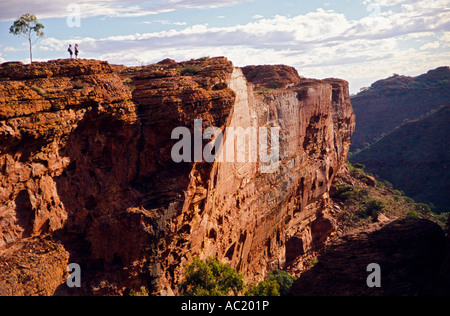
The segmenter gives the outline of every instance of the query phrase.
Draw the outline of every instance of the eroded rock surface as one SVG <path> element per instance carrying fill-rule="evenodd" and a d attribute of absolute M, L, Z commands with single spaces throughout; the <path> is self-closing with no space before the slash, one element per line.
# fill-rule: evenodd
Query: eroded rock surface
<path fill-rule="evenodd" d="M 183 63 L 166 60 L 157 64 L 138 68 L 114 67 L 100 61 L 64 60 L 28 65 L 9 63 L 0 66 L 0 257 L 28 238 L 51 237 L 47 242 L 70 253 L 69 262 L 80 264 L 83 272 L 82 289 L 69 289 L 62 282 L 55 294 L 64 295 L 86 294 L 113 295 L 143 288 L 153 294 L 175 295 L 185 265 L 195 256 L 203 258 L 215 256 L 240 270 L 248 282 L 258 282 L 272 269 L 285 267 L 296 257 L 323 245 L 334 230 L 333 217 L 329 210 L 329 191 L 335 176 L 345 162 L 356 120 L 350 102 L 347 82 L 338 79 L 289 81 L 284 88 L 260 95 L 253 93 L 252 77 L 247 78 L 225 58 L 206 58 Z M 203 129 L 216 126 L 228 140 L 232 137 L 232 128 L 280 128 L 279 159 L 269 174 L 260 159 L 229 162 L 174 162 L 170 152 L 177 141 L 170 138 L 175 127 L 186 127 L 194 134 L 195 119 L 202 119 Z M 2 277 L 8 278 L 17 273 L 25 275 L 27 271 L 1 270 Z M 11 286 L 28 287 L 9 283 L 1 288 L 4 293 L 11 293 Z M 52 294 L 25 289 L 21 294 Z M 225 151 L 237 154 L 238 148 L 225 146 Z"/>
<path fill-rule="evenodd" d="M 0 296 L 52 296 L 60 285 L 65 282 L 68 276 L 67 269 L 69 262 L 69 254 L 62 245 L 55 242 L 47 238 L 36 237 L 24 239 L 11 245 L 6 250 L 2 250 L 0 254 L 0 268 L 1 272 L 0 285 Z"/>

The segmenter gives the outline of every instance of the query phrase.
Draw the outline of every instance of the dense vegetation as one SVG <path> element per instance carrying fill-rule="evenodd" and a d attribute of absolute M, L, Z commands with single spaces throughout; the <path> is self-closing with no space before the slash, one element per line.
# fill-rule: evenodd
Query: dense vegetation
<path fill-rule="evenodd" d="M 270 273 L 265 280 L 256 285 L 246 285 L 243 280 L 243 276 L 228 264 L 221 263 L 217 258 L 209 258 L 205 260 L 194 258 L 192 263 L 185 265 L 184 281 L 180 284 L 180 293 L 185 296 L 225 296 L 236 295 L 257 296 L 284 296 L 288 294 L 290 288 L 296 280 L 286 272 L 279 270 L 275 270 Z"/>
<path fill-rule="evenodd" d="M 335 184 L 335 191 L 332 196 L 334 200 L 341 203 L 342 207 L 342 211 L 339 218 L 343 231 L 348 230 L 368 224 L 377 220 L 380 215 L 383 215 L 390 219 L 407 217 L 422 218 L 428 219 L 437 223 L 444 229 L 448 221 L 449 213 L 435 213 L 439 211 L 433 204 L 417 203 L 411 198 L 405 195 L 404 191 L 394 189 L 394 186 L 389 182 L 381 179 L 376 180 L 373 175 L 365 171 L 365 165 L 358 163 L 353 165 L 348 162 L 351 178 L 346 181 L 341 181 Z M 374 179 L 376 183 L 369 183 Z"/>

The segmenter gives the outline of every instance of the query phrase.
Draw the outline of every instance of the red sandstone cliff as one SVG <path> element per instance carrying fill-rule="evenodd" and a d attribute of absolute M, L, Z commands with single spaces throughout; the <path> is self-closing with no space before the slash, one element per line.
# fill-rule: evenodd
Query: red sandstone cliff
<path fill-rule="evenodd" d="M 64 60 L 28 65 L 9 63 L 0 66 L 0 294 L 50 295 L 55 294 L 121 294 L 127 289 L 145 289 L 154 294 L 176 294 L 183 267 L 194 255 L 203 258 L 215 256 L 239 269 L 250 283 L 263 279 L 267 271 L 284 267 L 300 256 L 324 243 L 334 229 L 333 213 L 328 209 L 330 185 L 346 159 L 355 120 L 349 97 L 347 82 L 338 79 L 316 80 L 302 79 L 292 70 L 292 82 L 266 95 L 256 95 L 244 73 L 223 57 L 179 63 L 167 60 L 155 65 L 135 68 L 112 67 L 105 62 Z M 173 128 L 186 125 L 193 132 L 195 119 L 203 119 L 203 128 L 218 126 L 226 139 L 231 127 L 280 127 L 279 168 L 273 173 L 261 173 L 261 161 L 242 163 L 221 162 L 173 163 L 170 150 L 177 141 L 170 139 Z M 82 289 L 69 289 L 64 285 L 68 262 L 80 264 L 83 272 Z M 268 66 L 264 71 L 279 74 L 278 69 Z M 30 280 L 42 279 L 44 290 Z"/>

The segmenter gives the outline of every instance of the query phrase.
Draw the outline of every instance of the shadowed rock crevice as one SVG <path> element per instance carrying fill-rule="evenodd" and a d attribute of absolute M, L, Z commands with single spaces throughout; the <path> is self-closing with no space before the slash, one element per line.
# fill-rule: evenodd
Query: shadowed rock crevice
<path fill-rule="evenodd" d="M 27 191 L 23 189 L 17 196 L 15 200 L 16 207 L 15 214 L 16 212 L 17 223 L 23 230 L 22 234 L 22 238 L 31 237 L 33 230 L 34 218 L 35 216 L 32 204 L 31 205 L 30 197 Z"/>

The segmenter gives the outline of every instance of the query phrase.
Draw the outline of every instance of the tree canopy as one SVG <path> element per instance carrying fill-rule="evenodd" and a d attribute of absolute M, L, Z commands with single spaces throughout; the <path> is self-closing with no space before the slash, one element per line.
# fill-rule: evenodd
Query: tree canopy
<path fill-rule="evenodd" d="M 30 53 L 30 61 L 32 64 L 32 47 L 40 38 L 44 37 L 44 33 L 42 30 L 44 29 L 44 25 L 38 22 L 36 16 L 28 13 L 23 15 L 17 20 L 14 23 L 10 28 L 10 33 L 19 36 L 23 37 L 27 39 L 29 43 Z"/>
<path fill-rule="evenodd" d="M 227 296 L 232 294 L 237 295 L 244 290 L 245 284 L 243 280 L 243 276 L 230 266 L 222 263 L 217 260 L 217 258 L 208 258 L 205 262 L 197 258 L 194 258 L 193 263 L 185 266 L 185 280 L 181 285 L 181 293 L 186 296 Z"/>

